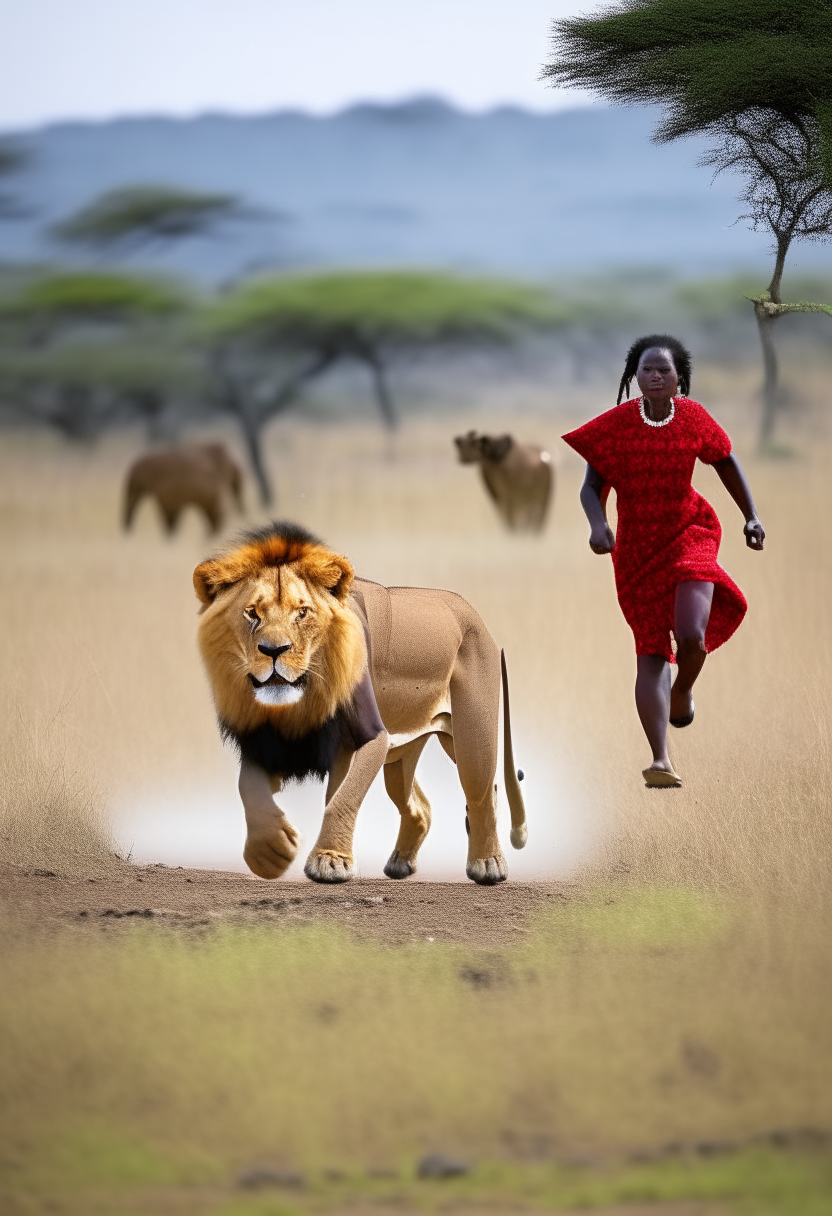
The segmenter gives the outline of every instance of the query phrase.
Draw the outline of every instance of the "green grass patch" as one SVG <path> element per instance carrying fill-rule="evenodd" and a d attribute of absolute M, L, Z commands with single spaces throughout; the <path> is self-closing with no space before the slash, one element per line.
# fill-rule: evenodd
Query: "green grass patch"
<path fill-rule="evenodd" d="M 625 887 L 596 889 L 581 899 L 555 907 L 538 920 L 534 945 L 551 947 L 552 939 L 565 946 L 586 949 L 612 947 L 627 950 L 684 947 L 713 944 L 726 934 L 736 913 L 728 902 L 709 893 L 678 887 Z"/>

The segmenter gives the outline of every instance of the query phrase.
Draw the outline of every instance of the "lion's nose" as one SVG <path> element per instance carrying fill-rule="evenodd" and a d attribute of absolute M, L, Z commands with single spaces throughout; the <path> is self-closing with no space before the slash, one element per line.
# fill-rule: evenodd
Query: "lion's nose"
<path fill-rule="evenodd" d="M 258 650 L 274 660 L 291 648 L 291 644 L 285 644 L 281 646 L 274 645 L 266 642 L 262 642 L 258 644 Z"/>

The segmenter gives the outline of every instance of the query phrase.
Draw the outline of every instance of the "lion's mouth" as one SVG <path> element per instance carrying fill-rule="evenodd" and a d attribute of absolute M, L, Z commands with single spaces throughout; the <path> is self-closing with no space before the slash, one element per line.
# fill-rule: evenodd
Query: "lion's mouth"
<path fill-rule="evenodd" d="M 287 687 L 301 690 L 304 688 L 307 678 L 307 673 L 303 673 L 294 681 L 287 680 L 274 670 L 265 680 L 258 680 L 254 673 L 249 673 L 249 678 L 252 684 L 255 689 L 262 689 L 268 687 Z"/>

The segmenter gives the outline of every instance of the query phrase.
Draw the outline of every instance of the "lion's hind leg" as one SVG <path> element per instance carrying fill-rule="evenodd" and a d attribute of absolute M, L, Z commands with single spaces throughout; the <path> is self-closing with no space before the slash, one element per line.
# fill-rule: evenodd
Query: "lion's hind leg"
<path fill-rule="evenodd" d="M 399 811 L 401 819 L 396 845 L 384 868 L 384 872 L 389 878 L 398 879 L 407 878 L 416 871 L 418 852 L 428 833 L 431 823 L 431 809 L 428 801 L 415 778 L 417 764 L 429 736 L 425 735 L 415 740 L 406 747 L 402 756 L 384 766 L 384 778 L 387 792 Z"/>
<path fill-rule="evenodd" d="M 497 830 L 495 777 L 497 764 L 500 684 L 500 657 L 493 640 L 476 617 L 460 646 L 450 684 L 454 748 L 460 780 L 465 796 L 469 831 L 466 875 L 480 885 L 492 885 L 505 880 L 509 873 L 500 845 Z"/>

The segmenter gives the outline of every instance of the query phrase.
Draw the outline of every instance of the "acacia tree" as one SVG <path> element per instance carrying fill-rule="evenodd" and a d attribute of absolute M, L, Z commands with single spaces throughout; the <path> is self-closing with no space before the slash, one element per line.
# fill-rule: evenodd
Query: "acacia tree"
<path fill-rule="evenodd" d="M 827 240 L 832 234 L 832 0 L 684 0 L 626 0 L 594 15 L 555 21 L 553 28 L 554 56 L 542 75 L 556 84 L 584 87 L 621 104 L 661 103 L 665 110 L 653 138 L 660 143 L 703 133 L 712 143 L 702 162 L 720 172 L 732 170 L 743 174 L 746 182 L 741 198 L 747 209 L 742 216 L 754 228 L 771 232 L 776 262 L 767 291 L 750 299 L 754 306 L 764 358 L 763 411 L 760 436 L 763 447 L 772 441 L 777 413 L 783 405 L 772 325 L 790 312 L 832 312 L 827 306 L 805 302 L 784 303 L 780 292 L 787 253 L 794 239 Z"/>
<path fill-rule="evenodd" d="M 248 217 L 249 213 L 244 210 L 235 195 L 200 193 L 163 185 L 134 185 L 107 192 L 66 220 L 53 227 L 52 232 L 60 241 L 83 245 L 102 252 L 129 253 L 149 244 L 163 245 L 210 233 L 220 222 Z"/>
<path fill-rule="evenodd" d="M 463 278 L 436 272 L 386 271 L 382 272 L 341 272 L 262 279 L 243 285 L 217 303 L 209 319 L 213 341 L 213 367 L 225 405 L 239 418 L 263 502 L 271 501 L 271 490 L 262 455 L 262 431 L 269 421 L 292 404 L 306 384 L 342 361 L 355 360 L 366 366 L 382 421 L 392 431 L 398 424 L 398 411 L 389 380 L 390 364 L 406 352 L 434 350 L 443 346 L 506 343 L 531 326 L 547 326 L 562 320 L 562 312 L 540 288 L 503 280 Z"/>
<path fill-rule="evenodd" d="M 15 416 L 51 425 L 67 439 L 75 441 L 93 440 L 108 426 L 120 420 L 142 420 L 152 441 L 165 437 L 164 416 L 173 398 L 192 394 L 198 386 L 199 369 L 184 357 L 182 351 L 107 341 L 91 341 L 56 346 L 45 351 L 17 350 L 0 359 L 0 376 L 6 387 L 6 397 L 14 396 Z"/>
<path fill-rule="evenodd" d="M 164 282 L 143 277 L 91 272 L 51 273 L 34 277 L 0 305 L 0 319 L 9 335 L 11 352 L 0 364 L 0 379 L 5 384 L 7 400 L 23 403 L 27 415 L 50 422 L 69 438 L 90 438 L 115 416 L 137 416 L 146 424 L 151 440 L 163 437 L 165 414 L 171 400 L 197 382 L 196 366 L 179 337 L 180 322 L 189 303 L 180 291 Z"/>

